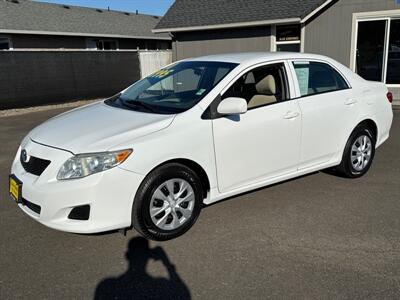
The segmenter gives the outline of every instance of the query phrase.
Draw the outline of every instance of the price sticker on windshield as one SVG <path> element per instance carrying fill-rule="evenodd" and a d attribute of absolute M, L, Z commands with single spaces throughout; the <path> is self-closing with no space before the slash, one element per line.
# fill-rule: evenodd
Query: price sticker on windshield
<path fill-rule="evenodd" d="M 169 75 L 170 74 L 175 70 L 172 69 L 164 69 L 160 70 L 152 74 L 151 77 L 158 78 L 162 78 Z"/>

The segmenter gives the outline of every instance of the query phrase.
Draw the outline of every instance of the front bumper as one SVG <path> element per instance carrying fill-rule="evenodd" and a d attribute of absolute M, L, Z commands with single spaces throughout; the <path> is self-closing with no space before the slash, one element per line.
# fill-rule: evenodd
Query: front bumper
<path fill-rule="evenodd" d="M 22 146 L 32 156 L 50 160 L 50 164 L 40 176 L 36 176 L 25 171 L 19 159 L 21 147 L 18 151 L 10 172 L 23 182 L 22 191 L 22 197 L 26 204 L 18 204 L 21 209 L 32 218 L 47 226 L 58 230 L 76 233 L 95 233 L 129 227 L 131 223 L 131 213 L 134 196 L 144 176 L 118 167 L 80 179 L 61 181 L 56 180 L 57 173 L 61 166 L 72 154 L 66 151 L 38 144 L 30 140 Z M 89 220 L 76 220 L 67 218 L 73 209 L 85 205 L 90 205 Z M 26 201 L 40 207 L 40 213 L 35 212 Z"/>

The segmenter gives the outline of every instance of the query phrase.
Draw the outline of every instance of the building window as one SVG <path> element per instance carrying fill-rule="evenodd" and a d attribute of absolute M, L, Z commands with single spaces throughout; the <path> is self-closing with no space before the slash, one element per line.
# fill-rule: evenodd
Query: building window
<path fill-rule="evenodd" d="M 88 49 L 99 50 L 117 50 L 119 49 L 118 45 L 118 41 L 114 40 L 93 39 L 90 39 L 89 41 L 88 39 L 87 47 Z"/>
<path fill-rule="evenodd" d="M 400 18 L 382 18 L 371 20 L 362 20 L 358 21 L 358 28 L 355 68 L 356 72 L 365 79 L 375 81 L 380 81 L 389 84 L 400 84 Z"/>
<path fill-rule="evenodd" d="M 389 42 L 388 51 L 387 73 L 386 82 L 388 84 L 400 84 L 400 19 L 391 21 Z"/>
<path fill-rule="evenodd" d="M 281 52 L 301 52 L 301 24 L 293 24 L 291 25 L 286 25 L 276 26 L 276 51 Z"/>
<path fill-rule="evenodd" d="M 0 37 L 0 50 L 8 50 L 12 49 L 12 47 L 10 38 L 6 37 Z"/>

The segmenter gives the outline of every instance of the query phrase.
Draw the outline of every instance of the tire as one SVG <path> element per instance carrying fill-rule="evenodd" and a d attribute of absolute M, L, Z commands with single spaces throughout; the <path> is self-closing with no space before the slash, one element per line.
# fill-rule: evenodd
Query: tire
<path fill-rule="evenodd" d="M 196 221 L 200 213 L 203 202 L 203 193 L 201 181 L 196 173 L 189 168 L 179 163 L 171 163 L 162 166 L 154 170 L 144 179 L 137 192 L 134 201 L 132 211 L 132 225 L 140 234 L 149 239 L 160 241 L 170 240 L 182 235 L 190 229 Z M 152 214 L 149 210 L 152 209 Z M 182 200 L 187 199 L 187 201 Z"/>
<path fill-rule="evenodd" d="M 334 169 L 345 177 L 350 178 L 358 178 L 364 176 L 369 170 L 374 159 L 375 153 L 376 138 L 372 131 L 368 127 L 364 125 L 360 125 L 353 131 L 345 147 L 341 164 Z M 370 145 L 365 147 L 362 145 L 363 141 L 360 145 L 360 139 L 367 141 L 366 145 Z M 360 153 L 365 153 L 362 156 L 363 162 L 360 162 Z"/>

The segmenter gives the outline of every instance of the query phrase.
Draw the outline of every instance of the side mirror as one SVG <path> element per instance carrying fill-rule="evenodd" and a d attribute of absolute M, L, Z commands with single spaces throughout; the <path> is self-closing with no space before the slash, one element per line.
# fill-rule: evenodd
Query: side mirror
<path fill-rule="evenodd" d="M 236 97 L 230 97 L 225 99 L 219 104 L 217 108 L 217 112 L 222 115 L 234 115 L 243 114 L 247 112 L 247 102 L 245 99 Z"/>

